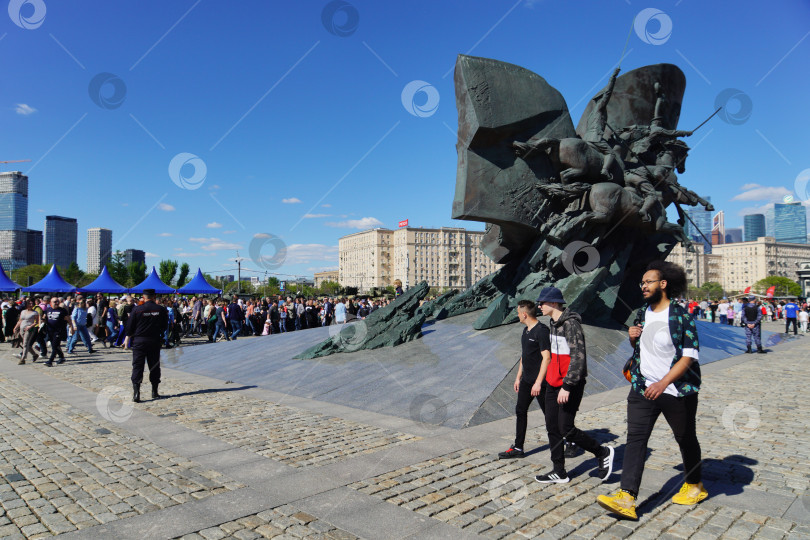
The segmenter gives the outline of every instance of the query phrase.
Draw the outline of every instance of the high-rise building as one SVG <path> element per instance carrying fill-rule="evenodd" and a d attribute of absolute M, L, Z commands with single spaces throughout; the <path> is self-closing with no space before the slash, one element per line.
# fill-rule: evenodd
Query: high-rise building
<path fill-rule="evenodd" d="M 111 258 L 112 246 L 112 231 L 104 228 L 92 228 L 87 230 L 87 263 L 86 272 L 93 274 L 99 274 L 104 266 L 108 264 Z"/>
<path fill-rule="evenodd" d="M 794 243 L 806 243 L 807 231 L 807 208 L 800 202 L 795 202 L 791 203 L 778 203 L 774 205 L 774 237 L 777 242 Z"/>
<path fill-rule="evenodd" d="M 136 262 L 145 264 L 145 252 L 141 250 L 133 249 L 128 249 L 124 251 L 124 261 L 126 266 Z"/>
<path fill-rule="evenodd" d="M 725 228 L 725 244 L 731 243 L 742 242 L 743 240 L 743 228 Z"/>
<path fill-rule="evenodd" d="M 62 268 L 66 268 L 77 261 L 77 236 L 78 232 L 77 219 L 59 216 L 46 216 L 44 236 L 45 265 L 50 265 L 54 264 Z"/>
<path fill-rule="evenodd" d="M 744 241 L 747 242 L 756 241 L 757 238 L 766 236 L 766 219 L 764 214 L 750 214 L 745 216 L 744 217 Z"/>
<path fill-rule="evenodd" d="M 5 269 L 9 271 L 26 266 L 28 258 L 27 254 L 28 238 L 28 177 L 18 171 L 0 173 L 0 261 Z"/>
<path fill-rule="evenodd" d="M 390 287 L 397 278 L 407 287 L 426 280 L 431 287 L 464 289 L 501 267 L 486 256 L 479 246 L 483 231 L 468 231 L 462 228 L 447 228 L 431 229 L 404 227 L 396 230 L 376 229 L 350 234 L 339 239 L 339 261 L 338 280 L 341 285 L 357 287 L 363 292 L 373 287 Z"/>
<path fill-rule="evenodd" d="M 29 266 L 33 264 L 41 265 L 43 261 L 43 231 L 27 230 L 27 237 L 26 262 Z"/>
<path fill-rule="evenodd" d="M 687 219 L 685 229 L 686 234 L 693 242 L 704 244 L 705 248 L 705 253 L 711 253 L 712 246 L 711 242 L 713 226 L 712 219 L 712 212 L 707 210 L 701 206 L 696 207 L 690 207 L 684 211 L 692 220 Z M 711 197 L 706 197 L 707 201 L 711 203 Z"/>

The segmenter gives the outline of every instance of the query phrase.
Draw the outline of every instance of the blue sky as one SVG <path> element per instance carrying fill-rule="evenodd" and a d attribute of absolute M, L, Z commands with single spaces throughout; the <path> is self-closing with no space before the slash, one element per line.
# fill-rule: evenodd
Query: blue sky
<path fill-rule="evenodd" d="M 299 2 L 189 0 L 121 2 L 93 0 L 11 0 L 8 17 L 0 17 L 0 50 L 5 70 L 0 84 L 1 160 L 32 159 L 2 170 L 20 169 L 30 176 L 29 227 L 41 230 L 46 213 L 75 217 L 79 220 L 79 265 L 84 268 L 87 228 L 111 227 L 116 249 L 138 248 L 150 252 L 149 265 L 170 257 L 217 275 L 232 267 L 238 249 L 244 267 L 300 276 L 337 265 L 337 238 L 372 225 L 391 227 L 407 217 L 413 227 L 464 226 L 481 230 L 482 224 L 450 220 L 456 168 L 455 133 L 457 122 L 452 71 L 457 53 L 465 53 L 516 63 L 537 73 L 563 93 L 576 121 L 593 93 L 606 83 L 627 42 L 623 71 L 663 61 L 679 65 L 688 78 L 679 127 L 694 128 L 712 112 L 719 95 L 737 96 L 726 101 L 727 118 L 716 117 L 687 141 L 693 147 L 681 183 L 711 198 L 726 214 L 726 227 L 742 226 L 741 214 L 791 196 L 807 199 L 806 181 L 796 179 L 809 168 L 810 112 L 806 97 L 810 81 L 810 4 L 802 0 L 725 2 L 663 1 L 653 4 L 636 0 L 407 2 L 356 0 L 339 4 L 306 0 Z M 424 81 L 432 94 L 416 93 L 416 116 L 403 105 L 402 92 L 413 81 Z M 288 246 L 285 261 L 273 257 L 274 235 Z M 630 27 L 638 14 L 651 20 L 637 32 Z M 271 260 L 263 266 L 249 259 L 251 250 Z M 175 182 L 168 171 L 175 159 Z"/>

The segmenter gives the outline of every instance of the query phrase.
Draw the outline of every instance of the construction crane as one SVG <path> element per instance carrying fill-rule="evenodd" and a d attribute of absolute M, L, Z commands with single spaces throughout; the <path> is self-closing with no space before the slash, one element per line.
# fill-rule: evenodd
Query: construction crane
<path fill-rule="evenodd" d="M 23 160 L 14 160 L 0 161 L 0 164 L 19 163 L 28 162 L 32 161 L 30 159 L 27 159 Z"/>

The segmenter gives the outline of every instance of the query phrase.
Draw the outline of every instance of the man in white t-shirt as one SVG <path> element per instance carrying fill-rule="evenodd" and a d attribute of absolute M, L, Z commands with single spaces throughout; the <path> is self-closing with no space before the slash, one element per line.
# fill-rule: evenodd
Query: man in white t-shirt
<path fill-rule="evenodd" d="M 723 298 L 718 306 L 719 320 L 720 324 L 727 325 L 728 323 L 728 313 L 729 305 L 727 299 Z"/>
<path fill-rule="evenodd" d="M 708 497 L 701 480 L 701 451 L 696 432 L 696 417 L 700 376 L 697 329 L 693 316 L 673 300 L 685 291 L 687 283 L 686 274 L 680 266 L 664 261 L 653 261 L 648 267 L 640 284 L 646 304 L 638 313 L 635 323 L 628 332 L 634 352 L 626 368 L 630 375 L 632 387 L 628 396 L 627 415 L 628 430 L 622 472 L 621 489 L 611 496 L 601 495 L 596 500 L 602 507 L 625 518 L 637 519 L 635 505 L 646 458 L 648 442 L 658 417 L 663 413 L 680 449 L 685 473 L 685 483 L 672 500 L 675 504 L 694 505 Z"/>

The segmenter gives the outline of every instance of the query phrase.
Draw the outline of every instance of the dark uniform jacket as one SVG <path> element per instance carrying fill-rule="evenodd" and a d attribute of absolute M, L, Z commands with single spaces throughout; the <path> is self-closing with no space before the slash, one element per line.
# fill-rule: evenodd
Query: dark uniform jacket
<path fill-rule="evenodd" d="M 126 334 L 133 342 L 142 339 L 159 341 L 162 337 L 168 326 L 168 313 L 166 308 L 157 304 L 150 300 L 141 305 L 134 307 L 129 317 L 126 328 Z"/>

